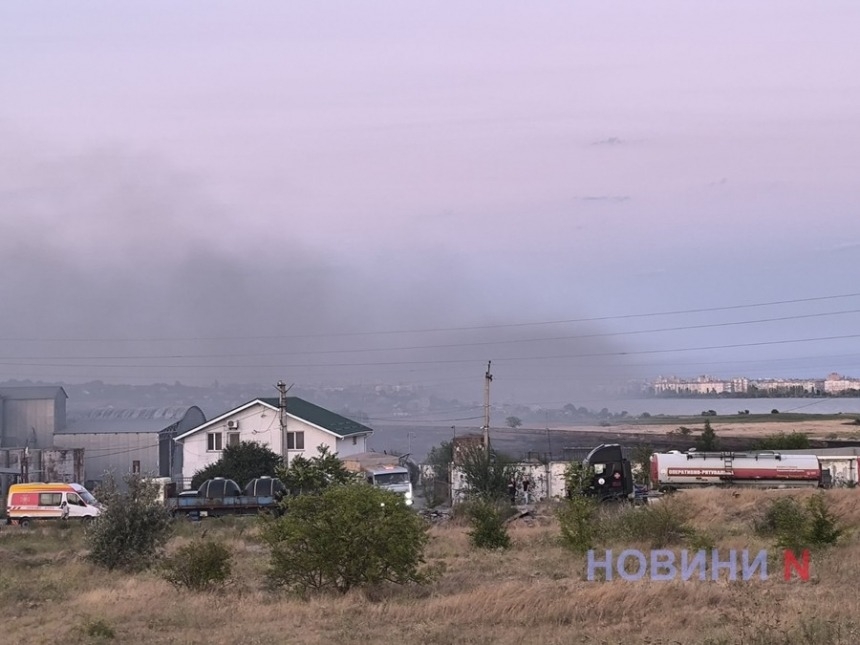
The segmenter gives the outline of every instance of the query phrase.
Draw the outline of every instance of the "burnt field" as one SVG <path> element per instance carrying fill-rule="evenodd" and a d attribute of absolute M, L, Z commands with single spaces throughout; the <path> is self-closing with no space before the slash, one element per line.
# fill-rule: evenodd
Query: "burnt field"
<path fill-rule="evenodd" d="M 696 438 L 703 430 L 704 418 L 678 418 L 658 424 L 619 424 L 607 427 L 594 425 L 571 426 L 564 428 L 492 428 L 490 435 L 493 447 L 515 459 L 531 457 L 564 459 L 569 449 L 593 448 L 603 443 L 617 443 L 627 447 L 648 444 L 654 451 L 685 450 L 696 446 Z M 727 451 L 741 451 L 753 449 L 757 441 L 765 437 L 783 433 L 799 432 L 809 436 L 811 447 L 860 446 L 860 427 L 851 420 L 824 417 L 790 421 L 771 419 L 765 422 L 741 422 L 723 417 L 710 417 L 710 422 L 718 436 L 720 449 Z M 430 449 L 457 436 L 481 434 L 478 428 L 408 425 L 376 426 L 370 447 L 380 452 L 386 450 L 401 453 L 411 453 L 415 461 L 422 461 Z M 677 431 L 682 427 L 688 427 L 691 433 L 685 437 Z"/>

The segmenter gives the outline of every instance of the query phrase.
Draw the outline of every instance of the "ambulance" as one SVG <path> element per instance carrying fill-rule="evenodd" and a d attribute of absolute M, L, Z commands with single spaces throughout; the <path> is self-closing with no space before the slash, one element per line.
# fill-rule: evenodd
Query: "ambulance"
<path fill-rule="evenodd" d="M 34 520 L 51 519 L 80 519 L 88 522 L 101 514 L 101 506 L 86 488 L 76 483 L 27 483 L 25 484 L 14 484 L 9 487 L 7 502 L 7 516 L 11 523 L 26 527 Z"/>

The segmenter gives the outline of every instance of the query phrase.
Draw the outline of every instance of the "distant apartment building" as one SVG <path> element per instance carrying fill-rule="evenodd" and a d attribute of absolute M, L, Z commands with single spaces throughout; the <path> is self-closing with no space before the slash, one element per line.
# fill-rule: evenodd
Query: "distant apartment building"
<path fill-rule="evenodd" d="M 718 379 L 705 375 L 691 379 L 684 379 L 676 377 L 659 377 L 649 384 L 649 389 L 656 395 L 674 394 L 695 395 L 711 395 L 746 392 L 748 380 L 743 378 L 731 379 Z"/>
<path fill-rule="evenodd" d="M 849 391 L 860 391 L 860 379 L 842 376 L 837 373 L 830 373 L 823 382 L 823 391 L 827 394 L 840 394 Z"/>
<path fill-rule="evenodd" d="M 644 386 L 644 392 L 656 395 L 722 395 L 767 394 L 787 396 L 822 395 L 840 395 L 854 391 L 860 392 L 860 379 L 840 375 L 836 373 L 832 373 L 824 379 L 786 379 L 782 378 L 760 379 L 750 379 L 743 377 L 720 379 L 705 375 L 693 378 L 665 377 L 658 377 Z"/>

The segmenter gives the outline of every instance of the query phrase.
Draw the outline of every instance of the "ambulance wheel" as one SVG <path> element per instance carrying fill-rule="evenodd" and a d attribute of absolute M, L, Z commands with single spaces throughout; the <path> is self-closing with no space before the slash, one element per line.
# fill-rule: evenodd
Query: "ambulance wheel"
<path fill-rule="evenodd" d="M 83 523 L 85 526 L 89 524 L 93 519 L 93 517 L 91 516 L 84 516 L 81 518 Z"/>
<path fill-rule="evenodd" d="M 29 528 L 31 524 L 31 520 L 28 518 L 22 518 L 18 521 L 18 525 L 23 528 Z"/>

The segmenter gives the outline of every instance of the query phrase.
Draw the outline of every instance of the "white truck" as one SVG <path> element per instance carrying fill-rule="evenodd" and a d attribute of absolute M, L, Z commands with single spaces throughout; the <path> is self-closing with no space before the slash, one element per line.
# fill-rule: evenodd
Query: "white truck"
<path fill-rule="evenodd" d="M 405 503 L 410 507 L 413 503 L 413 492 L 410 469 L 401 463 L 401 457 L 380 453 L 369 452 L 348 456 L 343 459 L 346 468 L 354 472 L 361 473 L 371 485 L 404 495 Z"/>

